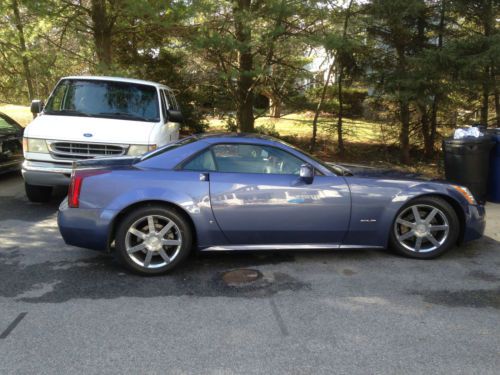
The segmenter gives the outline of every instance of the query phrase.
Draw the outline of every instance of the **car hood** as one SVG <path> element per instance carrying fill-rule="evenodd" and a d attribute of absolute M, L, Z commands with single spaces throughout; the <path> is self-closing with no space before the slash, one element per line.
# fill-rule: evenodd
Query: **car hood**
<path fill-rule="evenodd" d="M 429 179 L 422 175 L 417 173 L 405 172 L 393 169 L 375 167 L 357 164 L 340 163 L 334 165 L 341 168 L 345 173 L 346 176 L 351 176 L 367 178 L 377 178 L 405 180 L 416 180 L 429 181 Z"/>
<path fill-rule="evenodd" d="M 36 118 L 29 124 L 25 130 L 25 137 L 38 138 L 53 140 L 82 141 L 96 143 L 137 144 L 148 144 L 150 135 L 156 123 L 149 122 L 135 121 L 116 119 L 73 116 L 62 116 L 42 114 Z"/>

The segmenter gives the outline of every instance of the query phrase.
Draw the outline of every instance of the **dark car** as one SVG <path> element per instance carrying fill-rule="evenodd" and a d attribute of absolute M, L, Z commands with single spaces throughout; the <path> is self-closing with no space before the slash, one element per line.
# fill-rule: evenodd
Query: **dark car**
<path fill-rule="evenodd" d="M 23 160 L 23 154 L 22 143 L 24 128 L 14 120 L 5 114 L 0 112 L 0 173 L 3 173 L 16 170 L 20 170 Z"/>

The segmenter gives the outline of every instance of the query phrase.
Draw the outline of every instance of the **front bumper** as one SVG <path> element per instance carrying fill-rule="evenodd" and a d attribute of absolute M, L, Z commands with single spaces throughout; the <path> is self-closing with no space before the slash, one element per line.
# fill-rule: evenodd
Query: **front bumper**
<path fill-rule="evenodd" d="M 22 174 L 25 182 L 31 185 L 46 186 L 69 186 L 72 169 L 72 164 L 46 162 L 25 160 L 22 166 Z"/>
<path fill-rule="evenodd" d="M 109 236 L 112 222 L 117 212 L 112 210 L 108 210 L 85 208 L 69 208 L 66 198 L 60 205 L 57 219 L 59 230 L 66 244 L 90 249 L 94 250 L 105 251 L 109 250 Z"/>
<path fill-rule="evenodd" d="M 465 214 L 465 225 L 464 236 L 463 238 L 464 242 L 474 240 L 479 238 L 483 236 L 486 224 L 485 218 L 486 214 L 484 205 L 468 205 Z"/>

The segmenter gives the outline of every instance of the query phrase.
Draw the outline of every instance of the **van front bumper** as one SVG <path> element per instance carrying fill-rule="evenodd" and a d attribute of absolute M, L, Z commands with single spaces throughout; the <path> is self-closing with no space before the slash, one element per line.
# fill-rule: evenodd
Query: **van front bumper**
<path fill-rule="evenodd" d="M 65 186 L 69 185 L 72 171 L 72 164 L 62 163 L 56 163 L 36 161 L 25 160 L 22 165 L 22 174 L 24 179 L 27 184 L 41 186 Z"/>

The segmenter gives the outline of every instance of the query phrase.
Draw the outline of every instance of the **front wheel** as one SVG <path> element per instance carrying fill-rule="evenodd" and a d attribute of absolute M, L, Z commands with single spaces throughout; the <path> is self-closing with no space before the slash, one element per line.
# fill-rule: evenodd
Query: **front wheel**
<path fill-rule="evenodd" d="M 443 199 L 436 197 L 421 197 L 413 200 L 399 211 L 393 224 L 390 237 L 390 243 L 391 247 L 401 254 L 409 257 L 423 259 L 430 259 L 441 255 L 455 245 L 459 236 L 460 226 L 458 217 L 452 206 Z"/>
<path fill-rule="evenodd" d="M 185 260 L 191 249 L 193 238 L 191 227 L 183 216 L 175 210 L 159 206 L 150 206 L 137 209 L 126 215 L 118 225 L 116 237 L 116 255 L 119 261 L 130 270 L 143 275 L 155 275 L 164 273 L 169 271 Z"/>
<path fill-rule="evenodd" d="M 53 187 L 32 185 L 25 183 L 25 189 L 26 195 L 31 202 L 43 203 L 49 201 L 52 195 L 52 193 Z"/>

